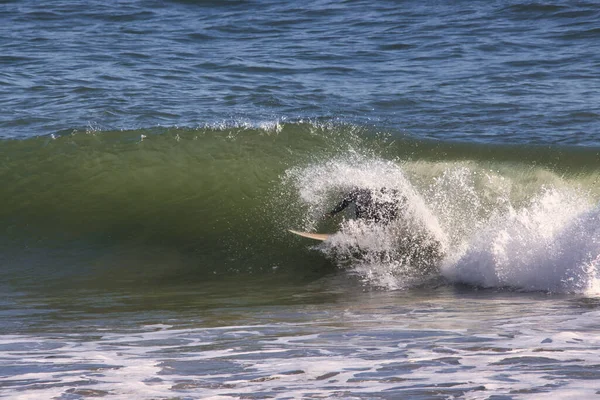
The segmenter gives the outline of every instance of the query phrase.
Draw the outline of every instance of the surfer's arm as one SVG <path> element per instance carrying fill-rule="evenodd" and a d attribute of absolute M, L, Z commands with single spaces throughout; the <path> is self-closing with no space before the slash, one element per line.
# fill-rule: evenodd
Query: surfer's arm
<path fill-rule="evenodd" d="M 352 191 L 344 196 L 344 198 L 329 212 L 325 214 L 325 217 L 331 217 L 347 208 L 352 202 L 356 201 L 356 191 Z"/>
<path fill-rule="evenodd" d="M 349 206 L 350 203 L 351 202 L 345 199 L 344 199 L 339 203 L 337 204 L 335 208 L 334 208 L 329 212 L 324 215 L 327 217 L 331 217 L 338 213 L 342 211 Z"/>

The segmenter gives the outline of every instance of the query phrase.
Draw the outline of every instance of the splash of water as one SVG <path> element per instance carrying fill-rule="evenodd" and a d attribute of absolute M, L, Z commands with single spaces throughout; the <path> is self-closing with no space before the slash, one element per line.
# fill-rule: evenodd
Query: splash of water
<path fill-rule="evenodd" d="M 306 210 L 305 217 L 303 222 L 306 229 L 315 229 L 322 224 L 321 216 L 347 192 L 357 187 L 369 189 L 378 196 L 390 196 L 379 190 L 385 188 L 401 194 L 404 204 L 400 218 L 385 225 L 371 223 L 364 221 L 344 218 L 340 224 L 338 233 L 329 241 L 319 248 L 341 266 L 353 272 L 366 282 L 375 286 L 396 289 L 414 285 L 430 277 L 433 271 L 431 267 L 444 251 L 448 240 L 437 219 L 430 209 L 421 195 L 407 178 L 401 166 L 394 162 L 353 153 L 321 163 L 316 163 L 304 168 L 295 168 L 287 171 L 284 181 L 297 189 L 299 200 Z"/>
<path fill-rule="evenodd" d="M 420 163 L 402 163 L 352 152 L 333 159 L 287 170 L 283 182 L 295 191 L 298 203 L 304 210 L 302 223 L 307 230 L 323 229 L 322 215 L 347 191 L 357 186 L 377 191 L 382 188 L 396 189 L 406 198 L 406 208 L 398 220 L 386 225 L 378 225 L 345 217 L 330 240 L 317 248 L 340 266 L 357 275 L 368 285 L 390 289 L 400 289 L 429 282 L 433 276 L 453 282 L 470 284 L 483 287 L 508 287 L 523 290 L 536 290 L 556 292 L 599 293 L 600 207 L 594 206 L 590 195 L 543 169 L 526 172 L 523 168 L 492 170 L 469 162 L 433 163 L 426 168 Z"/>
<path fill-rule="evenodd" d="M 442 268 L 442 274 L 452 281 L 464 282 L 485 287 L 510 287 L 528 290 L 539 290 L 555 292 L 570 292 L 585 293 L 594 287 L 598 272 L 596 259 L 600 253 L 600 207 L 590 207 L 589 202 L 578 193 L 554 189 L 544 189 L 541 193 L 533 198 L 529 204 L 519 209 L 510 207 L 506 213 L 496 213 L 469 238 L 465 241 L 466 246 L 451 259 L 446 260 Z"/>

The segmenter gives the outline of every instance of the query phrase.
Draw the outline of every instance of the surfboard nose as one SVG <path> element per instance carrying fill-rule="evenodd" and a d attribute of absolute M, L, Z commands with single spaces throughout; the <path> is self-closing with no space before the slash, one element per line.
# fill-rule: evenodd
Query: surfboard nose
<path fill-rule="evenodd" d="M 316 240 L 323 241 L 327 240 L 329 238 L 330 234 L 320 233 L 314 233 L 304 232 L 292 230 L 290 228 L 289 232 L 299 236 Z"/>

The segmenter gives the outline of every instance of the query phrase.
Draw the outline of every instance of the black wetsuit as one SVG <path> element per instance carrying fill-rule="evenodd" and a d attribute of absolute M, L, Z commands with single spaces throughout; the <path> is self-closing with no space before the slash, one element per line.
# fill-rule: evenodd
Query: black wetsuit
<path fill-rule="evenodd" d="M 339 213 L 353 203 L 355 206 L 355 217 L 376 222 L 388 222 L 396 218 L 398 214 L 399 203 L 400 199 L 397 196 L 397 190 L 380 189 L 381 193 L 391 198 L 388 200 L 379 199 L 374 195 L 372 190 L 366 189 L 355 189 L 346 194 L 342 200 L 329 214 L 332 215 Z"/>

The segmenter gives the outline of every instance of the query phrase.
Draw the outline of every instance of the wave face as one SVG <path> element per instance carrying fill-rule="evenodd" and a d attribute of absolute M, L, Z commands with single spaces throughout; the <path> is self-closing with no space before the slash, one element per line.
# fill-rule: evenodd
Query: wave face
<path fill-rule="evenodd" d="M 100 285 L 181 282 L 251 274 L 288 274 L 300 278 L 340 266 L 369 286 L 395 289 L 447 281 L 481 286 L 564 292 L 595 291 L 600 250 L 598 148 L 511 146 L 432 142 L 403 137 L 399 133 L 343 123 L 300 121 L 257 125 L 236 124 L 189 129 L 165 128 L 124 131 L 89 131 L 54 137 L 0 141 L 0 177 L 5 186 L 0 193 L 0 221 L 6 228 L 1 238 L 3 271 L 11 278 L 25 281 L 33 275 L 56 283 L 66 277 Z M 406 215 L 390 225 L 376 227 L 352 219 L 350 213 L 325 222 L 321 218 L 347 190 L 357 186 L 395 188 L 407 198 Z M 288 235 L 286 228 L 337 232 L 329 242 L 319 245 Z"/>

